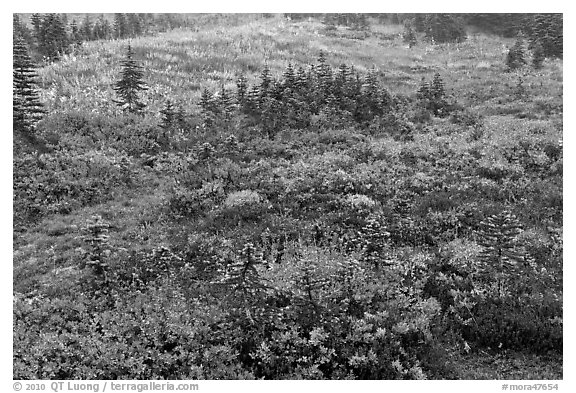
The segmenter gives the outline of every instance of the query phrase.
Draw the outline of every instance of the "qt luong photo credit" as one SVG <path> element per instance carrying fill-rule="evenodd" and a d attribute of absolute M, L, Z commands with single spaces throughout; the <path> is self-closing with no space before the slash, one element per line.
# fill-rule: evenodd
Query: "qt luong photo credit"
<path fill-rule="evenodd" d="M 563 378 L 563 13 L 13 13 L 12 256 L 12 378 L 21 382 L 43 380 L 49 392 L 51 382 L 108 389 L 127 379 L 202 391 L 202 380 L 497 380 L 504 390 L 516 390 L 518 380 L 531 380 L 554 392 Z"/>

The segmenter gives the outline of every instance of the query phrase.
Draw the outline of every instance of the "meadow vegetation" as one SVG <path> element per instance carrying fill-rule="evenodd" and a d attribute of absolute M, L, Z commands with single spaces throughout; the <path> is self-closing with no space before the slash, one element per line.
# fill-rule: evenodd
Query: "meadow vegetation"
<path fill-rule="evenodd" d="M 37 70 L 39 98 L 47 112 L 34 130 L 42 149 L 15 134 L 13 163 L 14 221 L 14 379 L 469 379 L 480 378 L 561 379 L 563 339 L 562 157 L 563 60 L 546 56 L 536 70 L 529 62 L 510 71 L 505 58 L 516 39 L 477 32 L 458 42 L 432 43 L 415 30 L 416 43 L 403 41 L 404 26 L 369 18 L 369 27 L 352 28 L 314 18 L 289 19 L 276 15 L 199 16 L 199 26 L 128 39 L 90 41 Z M 125 112 L 116 104 L 115 89 L 129 45 L 148 89 L 139 93 L 143 106 L 138 114 Z M 288 67 L 314 75 L 328 71 L 332 87 L 344 63 L 359 97 L 345 101 L 310 95 L 323 91 L 322 79 L 312 75 L 307 90 L 286 87 Z M 238 86 L 261 87 L 265 68 L 272 87 L 253 108 L 238 97 Z"/>

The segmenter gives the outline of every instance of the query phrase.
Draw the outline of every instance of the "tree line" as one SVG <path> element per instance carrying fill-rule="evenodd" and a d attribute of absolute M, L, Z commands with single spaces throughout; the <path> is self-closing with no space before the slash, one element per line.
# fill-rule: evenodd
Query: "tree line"
<path fill-rule="evenodd" d="M 112 20 L 103 14 L 96 15 L 87 13 L 82 20 L 73 19 L 67 14 L 50 13 L 46 14 L 33 13 L 30 18 L 30 23 L 25 23 L 18 14 L 13 14 L 13 26 L 16 33 L 29 48 L 31 58 L 35 60 L 55 61 L 65 54 L 70 53 L 87 41 L 121 39 L 151 34 L 190 25 L 187 16 L 179 14 L 115 13 Z"/>

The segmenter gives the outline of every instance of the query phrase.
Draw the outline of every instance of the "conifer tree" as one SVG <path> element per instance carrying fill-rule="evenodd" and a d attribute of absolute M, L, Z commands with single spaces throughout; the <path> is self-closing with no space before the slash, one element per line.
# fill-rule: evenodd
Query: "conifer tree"
<path fill-rule="evenodd" d="M 367 95 L 376 99 L 379 92 L 379 86 L 378 81 L 377 72 L 374 66 L 369 69 L 365 79 L 364 87 Z"/>
<path fill-rule="evenodd" d="M 95 274 L 103 276 L 106 281 L 106 273 L 109 266 L 106 260 L 109 249 L 109 235 L 108 237 L 109 224 L 104 221 L 101 216 L 97 215 L 91 218 L 83 229 L 86 234 L 83 238 L 84 242 L 88 244 L 89 249 L 86 253 L 86 265 L 92 268 Z"/>
<path fill-rule="evenodd" d="M 537 44 L 536 44 L 533 50 L 532 63 L 533 68 L 537 70 L 541 69 L 543 67 L 543 63 L 545 59 L 545 53 L 543 48 L 541 44 L 539 43 Z"/>
<path fill-rule="evenodd" d="M 13 14 L 13 35 L 18 35 L 23 42 L 29 47 L 33 45 L 35 36 L 26 25 L 27 24 L 22 23 L 18 14 Z"/>
<path fill-rule="evenodd" d="M 261 93 L 259 88 L 257 85 L 253 85 L 248 91 L 247 96 L 245 108 L 246 112 L 251 115 L 256 115 L 260 107 L 261 101 Z"/>
<path fill-rule="evenodd" d="M 167 131 L 172 129 L 175 125 L 176 121 L 176 112 L 173 104 L 171 100 L 167 100 L 164 107 L 160 112 L 162 116 L 161 123 L 160 127 Z"/>
<path fill-rule="evenodd" d="M 82 44 L 82 33 L 80 29 L 75 20 L 73 20 L 70 26 L 70 31 L 71 29 L 70 35 L 70 39 L 71 43 L 77 47 L 80 47 Z"/>
<path fill-rule="evenodd" d="M 527 18 L 522 30 L 527 33 L 530 49 L 534 49 L 538 43 L 541 45 L 545 57 L 550 58 L 563 58 L 563 14 L 534 14 Z"/>
<path fill-rule="evenodd" d="M 265 64 L 264 68 L 260 76 L 261 81 L 259 89 L 261 96 L 265 96 L 268 94 L 271 87 L 272 79 L 271 75 L 270 70 L 267 64 Z"/>
<path fill-rule="evenodd" d="M 416 94 L 418 100 L 423 101 L 429 100 L 431 98 L 430 85 L 425 79 L 426 78 L 422 77 L 422 80 Z"/>
<path fill-rule="evenodd" d="M 225 139 L 224 143 L 228 149 L 230 151 L 234 151 L 238 146 L 239 145 L 237 137 L 233 134 L 231 134 Z"/>
<path fill-rule="evenodd" d="M 39 44 L 42 40 L 41 32 L 42 30 L 42 18 L 40 14 L 36 13 L 34 13 L 31 17 L 31 22 L 33 30 L 32 31 L 32 35 L 34 39 L 34 43 L 31 45 L 31 49 L 38 51 L 38 48 Z"/>
<path fill-rule="evenodd" d="M 442 116 L 445 112 L 447 104 L 445 100 L 445 92 L 444 83 L 439 73 L 435 73 L 430 88 L 430 93 L 432 100 L 432 109 L 433 113 L 437 116 Z"/>
<path fill-rule="evenodd" d="M 418 99 L 424 105 L 425 109 L 429 110 L 436 116 L 442 117 L 447 115 L 449 111 L 449 106 L 446 100 L 444 83 L 439 73 L 436 72 L 431 83 L 428 82 L 423 78 L 420 86 L 416 94 Z"/>
<path fill-rule="evenodd" d="M 51 60 L 57 60 L 61 54 L 68 52 L 69 44 L 68 38 L 64 24 L 59 15 L 52 13 L 44 16 L 42 23 L 40 35 L 41 39 L 38 44 L 39 52 Z"/>
<path fill-rule="evenodd" d="M 210 144 L 210 143 L 206 142 L 200 146 L 198 154 L 199 158 L 204 159 L 202 160 L 207 160 L 213 157 L 216 152 L 215 148 Z"/>
<path fill-rule="evenodd" d="M 202 92 L 200 100 L 201 116 L 202 114 L 203 122 L 205 127 L 211 127 L 214 123 L 215 118 L 214 103 L 212 95 L 206 87 Z"/>
<path fill-rule="evenodd" d="M 280 102 L 274 98 L 270 97 L 264 97 L 261 103 L 259 120 L 263 130 L 265 132 L 269 139 L 273 139 L 279 129 L 284 125 L 285 127 L 284 114 L 281 110 L 282 106 Z"/>
<path fill-rule="evenodd" d="M 330 277 L 323 276 L 320 271 L 319 260 L 319 256 L 313 253 L 302 256 L 297 263 L 294 278 L 295 289 L 294 293 L 295 297 L 294 302 L 301 314 L 302 322 L 303 325 L 309 327 L 313 326 L 316 320 L 321 315 L 321 304 L 319 295 L 329 285 Z"/>
<path fill-rule="evenodd" d="M 339 65 L 338 71 L 335 80 L 338 84 L 340 86 L 344 86 L 348 80 L 349 76 L 349 70 L 348 66 L 344 63 L 343 63 Z"/>
<path fill-rule="evenodd" d="M 295 75 L 294 70 L 291 63 L 289 63 L 283 75 L 284 81 L 284 87 L 292 89 L 294 87 L 295 81 Z"/>
<path fill-rule="evenodd" d="M 243 105 L 246 98 L 247 91 L 248 87 L 247 79 L 244 75 L 240 75 L 236 82 L 237 90 L 237 103 L 242 106 Z"/>
<path fill-rule="evenodd" d="M 240 311 L 245 314 L 248 321 L 253 325 L 257 322 L 253 319 L 258 317 L 264 311 L 260 304 L 262 292 L 269 288 L 264 283 L 259 271 L 265 263 L 261 253 L 257 251 L 252 243 L 246 243 L 235 261 L 227 266 L 227 270 L 223 278 L 220 283 L 230 290 L 231 302 L 230 304 L 233 310 Z"/>
<path fill-rule="evenodd" d="M 506 60 L 506 64 L 509 70 L 514 70 L 520 68 L 526 64 L 525 53 L 524 48 L 524 44 L 523 40 L 521 36 L 519 36 L 516 41 L 512 48 L 510 48 L 507 54 Z"/>
<path fill-rule="evenodd" d="M 233 103 L 233 99 L 222 84 L 218 100 L 219 111 L 223 116 L 223 120 L 226 124 L 230 122 L 232 118 L 232 116 L 234 109 Z"/>
<path fill-rule="evenodd" d="M 114 34 L 115 38 L 119 38 L 119 39 L 127 37 L 127 23 L 125 14 L 121 13 L 116 13 L 114 17 Z"/>
<path fill-rule="evenodd" d="M 36 124 L 45 112 L 43 106 L 40 101 L 35 79 L 38 77 L 34 66 L 28 54 L 28 50 L 25 43 L 19 35 L 15 33 L 13 44 L 13 126 L 15 131 L 19 131 L 29 135 L 34 129 Z"/>
<path fill-rule="evenodd" d="M 258 267 L 264 264 L 264 260 L 261 255 L 256 249 L 252 243 L 246 243 L 240 253 L 238 260 L 228 266 L 228 270 L 225 279 L 225 283 L 235 291 L 240 291 L 244 293 L 252 293 L 260 290 L 264 288 L 262 284 Z"/>
<path fill-rule="evenodd" d="M 186 128 L 187 124 L 186 119 L 186 113 L 183 107 L 182 108 L 182 104 L 178 104 L 176 107 L 175 116 L 175 121 L 176 127 L 182 130 Z"/>
<path fill-rule="evenodd" d="M 297 89 L 301 94 L 303 91 L 306 87 L 308 82 L 306 72 L 302 66 L 299 66 L 299 67 L 296 74 L 295 81 L 295 85 Z"/>
<path fill-rule="evenodd" d="M 94 35 L 94 29 L 89 14 L 87 14 L 82 22 L 81 28 L 83 37 L 84 37 L 84 40 L 89 41 L 93 39 Z"/>
<path fill-rule="evenodd" d="M 93 30 L 93 36 L 95 40 L 104 39 L 108 39 L 112 38 L 112 28 L 109 21 L 101 14 L 96 21 Z"/>
<path fill-rule="evenodd" d="M 458 16 L 451 14 L 429 14 L 425 16 L 424 27 L 426 35 L 426 38 L 436 43 L 455 42 L 463 42 L 466 38 L 466 32 L 463 23 Z"/>
<path fill-rule="evenodd" d="M 128 32 L 128 35 L 132 37 L 136 37 L 141 35 L 143 31 L 142 24 L 142 22 L 138 14 L 130 13 L 126 15 L 126 24 Z"/>
<path fill-rule="evenodd" d="M 321 51 L 317 60 L 318 64 L 315 69 L 316 73 L 316 78 L 318 82 L 319 92 L 321 95 L 321 104 L 323 104 L 323 101 L 330 93 L 333 75 L 332 77 L 332 71 L 330 67 L 326 62 L 326 58 L 323 52 Z"/>
<path fill-rule="evenodd" d="M 141 102 L 138 95 L 140 91 L 149 89 L 143 80 L 143 73 L 142 69 L 133 58 L 133 54 L 130 44 L 128 47 L 126 58 L 122 63 L 123 70 L 121 79 L 113 86 L 119 99 L 114 102 L 125 111 L 133 113 L 139 113 L 145 106 L 145 104 Z"/>
<path fill-rule="evenodd" d="M 503 287 L 503 279 L 506 274 L 516 270 L 520 262 L 526 263 L 530 263 L 530 259 L 525 251 L 517 245 L 516 240 L 517 236 L 522 232 L 522 226 L 516 217 L 509 211 L 505 210 L 499 214 L 490 216 L 480 224 L 479 239 L 479 244 L 484 247 L 480 255 L 480 260 L 484 262 L 485 266 L 483 270 L 488 276 L 495 275 L 498 282 L 498 287 L 499 295 L 502 295 Z"/>
<path fill-rule="evenodd" d="M 42 19 L 40 15 L 41 14 L 35 13 L 31 15 L 31 23 L 33 27 L 34 37 L 38 42 L 40 40 L 39 36 L 42 23 Z"/>

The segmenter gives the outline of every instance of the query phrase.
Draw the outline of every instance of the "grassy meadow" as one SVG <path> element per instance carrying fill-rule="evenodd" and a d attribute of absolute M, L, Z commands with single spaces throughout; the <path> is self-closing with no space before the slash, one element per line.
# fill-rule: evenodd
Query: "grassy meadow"
<path fill-rule="evenodd" d="M 432 45 L 422 39 L 411 49 L 402 41 L 402 25 L 375 25 L 361 34 L 341 26 L 329 30 L 318 20 L 289 21 L 278 15 L 202 15 L 194 28 L 123 40 L 86 42 L 79 50 L 37 70 L 40 96 L 48 112 L 36 129 L 49 148 L 41 156 L 28 152 L 14 156 L 14 379 L 562 379 L 562 153 L 563 61 L 547 59 L 542 69 L 507 72 L 504 58 L 514 40 L 475 32 L 462 43 Z M 238 117 L 224 128 L 203 127 L 199 103 L 202 91 L 236 90 L 237 77 L 245 75 L 250 85 L 258 84 L 264 65 L 279 79 L 288 65 L 309 67 L 322 51 L 333 70 L 345 62 L 364 75 L 375 66 L 379 83 L 400 100 L 414 130 L 410 139 L 399 139 L 378 129 L 319 122 L 315 129 L 281 130 L 271 139 Z M 503 211 L 511 211 L 524 228 L 513 240 L 529 257 L 530 265 L 495 266 L 481 263 L 481 223 Z M 114 90 L 129 43 L 150 87 L 140 95 L 146 105 L 142 116 L 124 115 L 114 102 Z M 430 81 L 436 72 L 442 76 L 448 97 L 461 108 L 450 117 L 423 116 L 415 95 L 423 78 Z M 162 109 L 169 98 L 185 111 L 187 127 L 173 132 L 166 143 L 158 148 Z M 238 265 L 253 253 L 262 264 L 247 269 L 260 284 L 239 294 L 228 283 Z M 96 253 L 106 264 L 104 277 L 86 265 L 86 258 Z M 94 233 L 96 215 L 107 225 L 104 233 Z M 206 142 L 215 152 L 203 156 Z"/>

